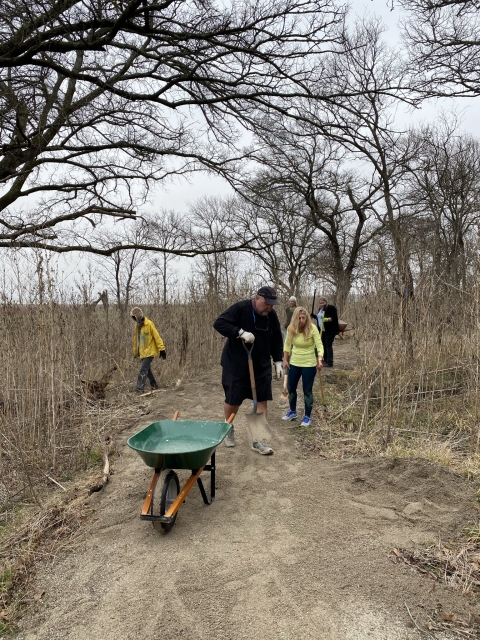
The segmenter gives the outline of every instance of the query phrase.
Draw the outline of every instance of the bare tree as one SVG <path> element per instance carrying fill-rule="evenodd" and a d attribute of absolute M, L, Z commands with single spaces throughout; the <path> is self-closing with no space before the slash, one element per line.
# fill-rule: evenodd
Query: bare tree
<path fill-rule="evenodd" d="M 183 217 L 173 211 L 160 211 L 157 215 L 151 216 L 147 219 L 149 244 L 156 244 L 160 247 L 171 250 L 180 250 L 189 245 L 188 237 L 185 222 Z M 168 302 L 168 286 L 171 274 L 170 271 L 171 264 L 176 258 L 175 254 L 164 251 L 158 256 L 150 257 L 151 272 L 153 277 L 159 276 L 161 281 L 162 301 L 165 306 Z"/>
<path fill-rule="evenodd" d="M 212 196 L 201 198 L 192 205 L 190 213 L 191 226 L 190 231 L 191 245 L 199 248 L 207 246 L 212 247 L 213 251 L 208 255 L 199 255 L 197 259 L 197 268 L 207 285 L 206 295 L 211 298 L 228 297 L 231 292 L 231 275 L 234 270 L 235 260 L 235 255 L 231 253 L 222 251 L 231 241 L 232 237 L 239 238 L 246 236 L 240 232 L 232 233 L 234 222 L 232 214 L 232 204 L 231 199 Z M 258 247 L 258 238 L 251 232 L 250 237 L 255 237 Z"/>
<path fill-rule="evenodd" d="M 411 236 L 409 232 L 411 211 L 403 202 L 402 179 L 408 169 L 408 164 L 417 153 L 415 137 L 395 127 L 395 109 L 403 102 L 410 100 L 409 86 L 410 79 L 398 52 L 389 47 L 383 38 L 383 26 L 376 20 L 359 20 L 347 37 L 344 56 L 331 55 L 332 81 L 337 84 L 337 90 L 350 95 L 339 105 L 312 103 L 310 108 L 317 111 L 318 128 L 327 137 L 347 150 L 352 162 L 359 163 L 364 175 L 370 174 L 371 189 L 382 196 L 371 206 L 377 220 L 390 235 L 395 261 L 392 283 L 399 297 L 403 331 L 405 337 L 404 344 L 410 357 L 413 349 L 411 302 L 414 296 L 414 280 L 411 264 Z M 377 90 L 382 86 L 397 87 L 388 94 Z"/>
<path fill-rule="evenodd" d="M 32 0 L 5 0 L 0 17 L 0 186 L 0 247 L 39 247 L 61 252 L 81 250 L 108 256 L 118 249 L 138 249 L 132 244 L 102 246 L 98 241 L 104 218 L 133 219 L 151 184 L 171 177 L 205 169 L 222 174 L 240 154 L 234 147 L 240 136 L 235 124 L 251 120 L 260 109 L 286 113 L 297 95 L 309 95 L 311 79 L 321 78 L 321 59 L 328 44 L 341 40 L 345 8 L 331 0 L 241 0 L 236 4 L 174 0 L 157 3 L 146 0 Z M 212 249 L 167 249 L 175 255 L 191 255 Z M 317 83 L 318 92 L 330 100 L 328 88 Z M 151 251 L 168 251 L 165 247 L 145 245 Z M 230 241 L 223 250 L 232 249 Z"/>
<path fill-rule="evenodd" d="M 399 0 L 399 4 L 408 11 L 408 17 L 403 22 L 404 38 L 407 44 L 411 64 L 416 76 L 416 86 L 428 95 L 445 96 L 476 96 L 480 94 L 479 56 L 480 52 L 480 0 Z"/>
<path fill-rule="evenodd" d="M 135 248 L 119 250 L 109 256 L 95 257 L 96 261 L 99 266 L 99 275 L 105 284 L 113 288 L 117 306 L 122 314 L 126 314 L 131 301 L 132 294 L 136 291 L 140 268 L 145 268 L 146 252 L 140 249 Z M 104 242 L 121 245 L 122 243 L 141 246 L 144 242 L 147 232 L 146 224 L 140 220 L 119 231 L 110 231 Z"/>
<path fill-rule="evenodd" d="M 344 58 L 332 57 L 332 64 L 336 70 L 343 90 L 349 88 L 353 97 L 344 101 L 343 106 L 319 111 L 319 126 L 329 138 L 340 144 L 352 154 L 352 158 L 363 164 L 363 171 L 370 171 L 372 188 L 381 194 L 374 208 L 377 218 L 390 233 L 395 254 L 397 272 L 395 289 L 402 299 L 413 296 L 413 279 L 409 262 L 409 239 L 408 228 L 410 212 L 403 206 L 403 200 L 400 196 L 402 178 L 408 169 L 409 163 L 418 151 L 418 140 L 407 131 L 398 130 L 394 125 L 395 111 L 400 101 L 406 99 L 404 87 L 408 82 L 408 76 L 396 52 L 387 45 L 382 36 L 382 26 L 376 21 L 359 21 L 352 35 Z M 377 93 L 377 87 L 386 83 L 397 86 L 397 96 Z"/>
<path fill-rule="evenodd" d="M 256 257 L 263 266 L 270 280 L 286 295 L 300 295 L 301 289 L 315 279 L 314 272 L 317 265 L 317 256 L 320 241 L 315 227 L 304 213 L 305 205 L 296 193 L 290 193 L 285 189 L 273 188 L 270 176 L 265 173 L 258 176 L 254 182 L 250 184 L 250 189 L 245 192 L 247 199 L 237 198 L 231 202 L 233 217 L 232 233 L 246 233 L 267 239 L 263 248 L 255 252 Z"/>
<path fill-rule="evenodd" d="M 339 145 L 328 140 L 314 127 L 307 123 L 293 124 L 278 120 L 259 133 L 263 150 L 255 154 L 255 159 L 266 168 L 260 180 L 250 182 L 250 190 L 271 201 L 270 207 L 274 209 L 278 206 L 277 202 L 286 198 L 294 203 L 290 215 L 295 220 L 293 233 L 284 247 L 285 256 L 289 246 L 303 245 L 304 249 L 313 243 L 315 247 L 315 254 L 308 257 L 311 273 L 322 266 L 336 293 L 336 304 L 343 310 L 350 290 L 361 252 L 379 230 L 380 225 L 372 219 L 372 207 L 378 197 L 379 186 L 360 178 L 352 169 L 342 169 L 344 154 Z M 283 220 L 273 226 L 284 243 L 284 234 L 279 231 L 287 226 Z"/>
<path fill-rule="evenodd" d="M 469 135 L 462 135 L 455 131 L 456 123 L 443 122 L 442 126 L 429 126 L 420 131 L 421 151 L 410 166 L 409 179 L 409 200 L 416 209 L 418 218 L 423 218 L 424 236 L 430 253 L 432 266 L 438 282 L 459 289 L 467 286 L 467 274 L 469 263 L 467 248 L 468 238 L 480 219 L 480 143 Z"/>

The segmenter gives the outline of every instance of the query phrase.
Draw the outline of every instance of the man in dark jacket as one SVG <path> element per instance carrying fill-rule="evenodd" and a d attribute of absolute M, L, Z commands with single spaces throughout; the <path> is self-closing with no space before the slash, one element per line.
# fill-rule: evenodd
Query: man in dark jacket
<path fill-rule="evenodd" d="M 278 302 L 275 289 L 266 286 L 260 288 L 254 298 L 238 302 L 230 307 L 217 318 L 213 326 L 219 333 L 227 338 L 222 354 L 221 362 L 222 368 L 222 383 L 225 393 L 224 413 L 226 419 L 237 412 L 244 399 L 253 398 L 248 366 L 248 359 L 242 342 L 254 345 L 252 355 L 258 404 L 257 411 L 264 413 L 267 419 L 267 401 L 272 399 L 271 379 L 272 381 L 271 357 L 275 363 L 277 379 L 282 376 L 283 343 L 279 319 L 273 308 Z M 252 450 L 264 455 L 269 455 L 274 452 L 266 442 L 253 442 Z M 233 426 L 225 441 L 227 447 L 235 447 L 234 430 Z"/>
<path fill-rule="evenodd" d="M 339 331 L 338 316 L 336 307 L 332 305 L 329 305 L 326 298 L 323 297 L 319 299 L 319 309 L 317 315 L 317 321 L 319 330 L 321 330 L 321 336 L 324 349 L 324 366 L 332 367 L 334 362 L 333 357 L 333 344 L 335 336 L 337 335 Z"/>

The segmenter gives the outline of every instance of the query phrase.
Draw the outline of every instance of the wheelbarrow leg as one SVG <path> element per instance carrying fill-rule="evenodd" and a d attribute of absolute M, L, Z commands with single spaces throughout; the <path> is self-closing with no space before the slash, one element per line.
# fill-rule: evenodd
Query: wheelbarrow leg
<path fill-rule="evenodd" d="M 197 481 L 203 500 L 205 504 L 209 505 L 213 503 L 215 499 L 215 452 L 213 452 L 211 457 L 210 464 L 205 465 L 204 470 L 211 472 L 210 500 L 207 495 L 202 481 L 200 477 L 198 477 Z"/>

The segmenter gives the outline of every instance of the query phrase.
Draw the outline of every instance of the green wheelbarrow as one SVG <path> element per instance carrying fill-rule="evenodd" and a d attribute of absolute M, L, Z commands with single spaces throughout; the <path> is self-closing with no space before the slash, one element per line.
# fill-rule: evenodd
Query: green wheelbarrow
<path fill-rule="evenodd" d="M 140 519 L 152 521 L 153 527 L 167 533 L 174 527 L 179 508 L 196 482 L 206 505 L 210 505 L 215 500 L 215 450 L 224 439 L 230 430 L 234 415 L 226 422 L 189 421 L 179 420 L 177 411 L 172 420 L 164 420 L 152 423 L 128 439 L 127 444 L 139 454 L 147 466 L 154 468 L 154 474 L 143 505 Z M 155 504 L 155 489 L 163 469 L 168 471 L 165 477 L 158 504 Z M 191 474 L 181 489 L 178 476 L 173 469 L 189 469 Z M 203 471 L 210 471 L 210 498 L 207 495 L 200 476 Z"/>

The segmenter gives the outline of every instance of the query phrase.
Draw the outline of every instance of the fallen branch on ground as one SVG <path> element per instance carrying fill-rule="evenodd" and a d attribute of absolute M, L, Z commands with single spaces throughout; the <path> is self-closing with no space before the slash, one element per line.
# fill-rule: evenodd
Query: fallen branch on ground
<path fill-rule="evenodd" d="M 101 491 L 109 481 L 110 473 L 110 466 L 109 457 L 112 451 L 113 447 L 113 438 L 110 436 L 106 436 L 105 440 L 103 456 L 102 457 L 103 467 L 102 472 L 102 476 L 99 482 L 94 485 L 89 489 L 88 493 L 89 497 L 92 493 Z"/>

